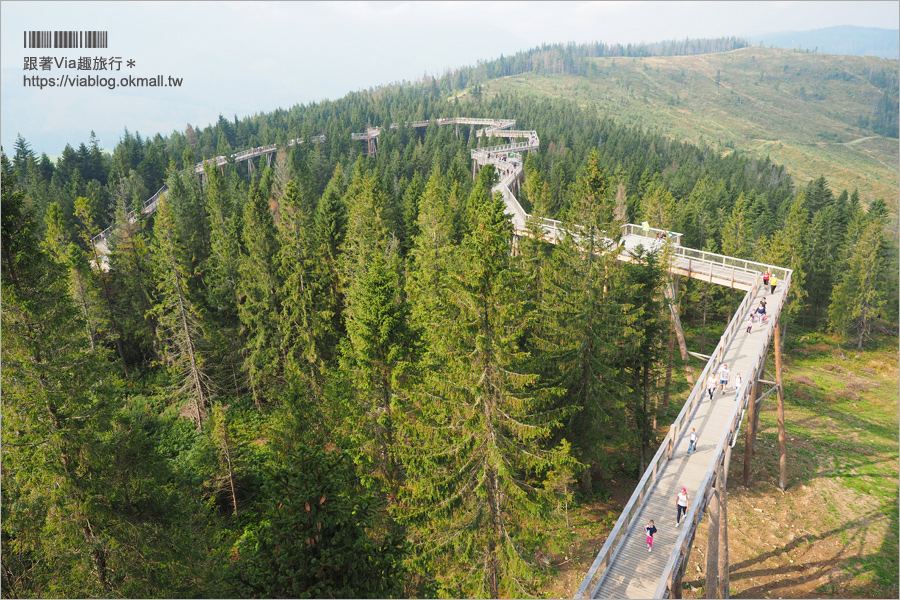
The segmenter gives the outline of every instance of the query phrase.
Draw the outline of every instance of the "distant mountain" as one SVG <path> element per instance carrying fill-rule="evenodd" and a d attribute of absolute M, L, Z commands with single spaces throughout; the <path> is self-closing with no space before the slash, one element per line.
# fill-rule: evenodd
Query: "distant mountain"
<path fill-rule="evenodd" d="M 592 57 L 584 48 L 563 46 L 538 50 L 518 59 L 482 63 L 471 72 L 468 88 L 457 93 L 491 98 L 496 94 L 543 96 L 569 99 L 627 125 L 639 126 L 666 134 L 677 140 L 709 145 L 725 153 L 737 150 L 759 160 L 769 160 L 785 166 L 797 184 L 803 185 L 824 175 L 833 190 L 857 190 L 866 203 L 879 197 L 889 201 L 893 215 L 897 210 L 900 103 L 900 77 L 897 60 L 871 56 L 852 56 L 774 48 L 763 45 L 703 54 Z"/>
<path fill-rule="evenodd" d="M 778 32 L 746 36 L 756 45 L 788 49 L 799 49 L 837 55 L 873 56 L 896 59 L 900 58 L 900 30 L 852 26 L 836 26 L 815 30 Z"/>

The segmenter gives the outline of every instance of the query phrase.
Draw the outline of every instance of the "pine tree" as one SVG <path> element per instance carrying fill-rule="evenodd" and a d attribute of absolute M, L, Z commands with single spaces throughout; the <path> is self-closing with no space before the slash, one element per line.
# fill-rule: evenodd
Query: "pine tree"
<path fill-rule="evenodd" d="M 442 595 L 473 596 L 528 595 L 536 579 L 531 558 L 546 533 L 552 492 L 543 486 L 549 473 L 570 469 L 567 444 L 550 451 L 545 446 L 560 416 L 550 408 L 546 392 L 535 388 L 536 375 L 517 370 L 525 360 L 517 346 L 522 327 L 522 304 L 516 288 L 517 273 L 510 259 L 511 228 L 501 199 L 481 196 L 488 172 L 468 200 L 473 223 L 445 295 L 451 318 L 433 315 L 433 328 L 446 342 L 439 353 L 430 348 L 425 358 L 420 382 L 412 390 L 410 411 L 406 414 L 403 453 L 409 482 L 402 500 L 404 520 L 412 529 L 412 538 L 441 587 Z"/>
<path fill-rule="evenodd" d="M 326 297 L 330 290 L 321 288 L 326 269 L 316 242 L 316 232 L 313 227 L 313 215 L 302 200 L 299 186 L 290 180 L 286 186 L 281 202 L 280 221 L 278 225 L 279 251 L 278 259 L 279 278 L 283 281 L 280 322 L 281 342 L 285 355 L 285 378 L 296 386 L 311 387 L 317 395 L 321 393 L 324 377 L 326 351 L 324 346 L 330 324 L 330 299 Z"/>
<path fill-rule="evenodd" d="M 829 319 L 833 330 L 854 335 L 858 350 L 862 350 L 865 339 L 869 337 L 872 331 L 875 319 L 881 310 L 884 299 L 884 279 L 886 262 L 882 254 L 884 244 L 882 223 L 877 220 L 866 220 L 861 214 L 849 228 L 846 260 L 843 264 L 840 281 L 834 287 L 828 311 Z"/>
<path fill-rule="evenodd" d="M 108 357 L 102 348 L 91 349 L 82 331 L 83 322 L 67 291 L 68 284 L 64 266 L 49 258 L 38 246 L 36 226 L 23 195 L 15 190 L 3 155 L 2 192 L 2 303 L 3 466 L 2 507 L 3 595 L 16 597 L 179 596 L 187 592 L 170 573 L 176 570 L 190 581 L 195 575 L 191 545 L 171 520 L 184 516 L 165 487 L 171 475 L 151 447 L 141 425 L 124 411 L 115 412 L 120 391 Z M 196 524 L 184 519 L 178 525 L 193 529 Z"/>
<path fill-rule="evenodd" d="M 189 400 L 193 406 L 191 414 L 198 428 L 202 427 L 211 398 L 211 383 L 206 370 L 204 355 L 207 345 L 202 319 L 188 286 L 187 260 L 184 256 L 185 250 L 181 245 L 178 227 L 168 199 L 161 199 L 157 208 L 153 242 L 151 251 L 157 290 L 156 304 L 149 313 L 157 320 L 157 332 L 162 354 L 169 368 L 176 385 L 176 396 Z"/>
<path fill-rule="evenodd" d="M 245 251 L 240 260 L 238 290 L 239 298 L 238 313 L 245 332 L 245 365 L 249 377 L 254 398 L 257 402 L 281 388 L 283 374 L 283 354 L 280 346 L 281 334 L 278 321 L 281 310 L 280 293 L 283 285 L 277 273 L 276 258 L 279 251 L 273 218 L 268 205 L 258 190 L 252 188 L 244 211 L 242 238 Z"/>
<path fill-rule="evenodd" d="M 400 485 L 400 466 L 395 456 L 395 415 L 396 391 L 410 357 L 414 341 L 408 326 L 409 312 L 400 280 L 401 262 L 397 240 L 390 235 L 385 216 L 385 202 L 376 178 L 365 172 L 362 162 L 358 162 L 354 178 L 345 196 L 349 208 L 348 227 L 342 258 L 343 290 L 346 304 L 344 319 L 347 336 L 341 345 L 342 365 L 352 387 L 351 407 L 347 416 L 347 430 L 354 446 L 359 446 L 358 460 L 364 465 L 364 472 L 372 474 L 380 487 L 393 499 Z M 366 422 L 366 427 L 358 427 L 360 417 Z"/>

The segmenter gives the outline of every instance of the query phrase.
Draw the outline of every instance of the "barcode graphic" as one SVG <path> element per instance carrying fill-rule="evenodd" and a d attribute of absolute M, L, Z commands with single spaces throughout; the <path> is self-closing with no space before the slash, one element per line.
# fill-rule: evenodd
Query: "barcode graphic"
<path fill-rule="evenodd" d="M 107 31 L 24 31 L 24 48 L 107 48 Z"/>

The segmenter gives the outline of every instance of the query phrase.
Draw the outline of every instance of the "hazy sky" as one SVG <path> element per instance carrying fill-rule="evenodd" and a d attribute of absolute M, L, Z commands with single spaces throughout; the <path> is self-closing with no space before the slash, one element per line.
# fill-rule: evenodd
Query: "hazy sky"
<path fill-rule="evenodd" d="M 700 37 L 751 36 L 766 32 L 814 29 L 838 25 L 896 28 L 900 19 L 899 2 L 638 2 L 21 2 L 4 0 L 0 5 L 0 141 L 8 154 L 20 132 L 36 151 L 58 156 L 66 142 L 78 147 L 95 130 L 105 149 L 113 149 L 126 127 L 145 136 L 185 129 L 186 123 L 205 127 L 222 114 L 229 118 L 344 96 L 348 92 L 393 82 L 418 80 L 424 74 L 440 75 L 447 69 L 515 53 L 544 43 L 599 41 L 609 43 L 635 43 Z M 182 77 L 182 87 L 135 88 L 27 87 L 25 78 L 98 77 Z M 108 30 L 108 49 L 23 49 L 23 32 L 37 30 Z M 57 68 L 56 59 L 121 57 L 120 72 Z M 50 70 L 24 70 L 26 57 L 55 59 Z"/>

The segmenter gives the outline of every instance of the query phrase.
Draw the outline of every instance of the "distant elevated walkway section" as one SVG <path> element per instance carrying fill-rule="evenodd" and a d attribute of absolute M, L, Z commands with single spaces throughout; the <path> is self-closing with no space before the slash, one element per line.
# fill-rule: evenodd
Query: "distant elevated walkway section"
<path fill-rule="evenodd" d="M 219 168 L 223 168 L 228 163 L 227 157 L 223 156 L 218 156 L 213 158 L 207 159 L 198 163 L 197 164 L 194 169 L 194 174 L 200 174 L 204 173 L 204 169 L 206 165 L 214 165 Z"/>
<path fill-rule="evenodd" d="M 109 268 L 107 257 L 109 253 L 108 242 L 109 236 L 115 227 L 114 223 L 92 238 L 91 242 L 96 249 L 101 258 L 101 268 L 106 272 Z M 155 212 L 161 199 L 165 198 L 168 190 L 167 186 L 163 185 L 155 194 L 145 201 L 144 201 L 140 212 L 140 216 L 144 216 L 152 214 Z M 129 223 L 135 223 L 139 215 L 133 211 L 129 211 L 127 218 Z"/>
<path fill-rule="evenodd" d="M 277 144 L 269 144 L 271 145 L 256 147 L 252 148 L 235 153 L 231 155 L 232 159 L 236 162 L 246 161 L 261 156 L 271 154 L 277 151 Z"/>

